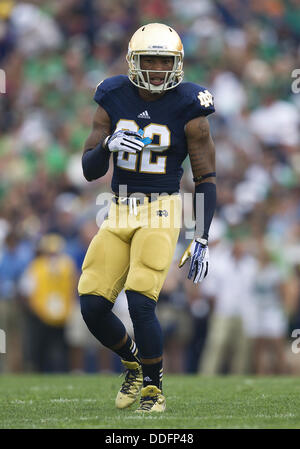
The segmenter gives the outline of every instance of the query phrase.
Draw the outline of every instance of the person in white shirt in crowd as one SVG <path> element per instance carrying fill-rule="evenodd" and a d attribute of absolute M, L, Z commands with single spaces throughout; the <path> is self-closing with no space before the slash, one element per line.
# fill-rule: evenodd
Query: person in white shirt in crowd
<path fill-rule="evenodd" d="M 248 308 L 247 332 L 249 336 L 253 341 L 253 351 L 254 373 L 259 375 L 272 374 L 283 374 L 287 373 L 287 363 L 285 351 L 285 344 L 288 328 L 288 322 L 287 309 L 285 303 L 287 290 L 285 280 L 286 276 L 279 267 L 272 259 L 271 255 L 263 241 L 257 246 L 258 254 L 258 265 L 254 283 L 253 285 L 252 300 Z"/>
<path fill-rule="evenodd" d="M 213 304 L 213 310 L 209 324 L 209 328 L 203 355 L 198 367 L 198 373 L 206 375 L 213 375 L 223 373 L 225 368 L 227 373 L 236 374 L 242 374 L 248 371 L 249 357 L 249 341 L 246 331 L 246 318 L 248 305 L 250 301 L 257 270 L 257 264 L 254 258 L 247 249 L 247 239 L 240 237 L 234 239 L 232 244 L 221 241 L 220 246 L 211 251 L 211 273 L 203 283 L 202 288 L 203 295 L 210 298 Z"/>
<path fill-rule="evenodd" d="M 270 92 L 263 100 L 262 104 L 249 115 L 249 128 L 259 139 L 265 146 L 273 146 L 279 145 L 282 149 L 291 153 L 296 152 L 300 142 L 299 119 L 299 112 L 294 104 L 285 100 L 277 99 L 274 93 Z"/>
<path fill-rule="evenodd" d="M 191 318 L 190 331 L 191 335 L 185 349 L 185 371 L 188 373 L 197 373 L 198 367 L 202 357 L 208 332 L 210 318 L 212 310 L 212 304 L 209 297 L 203 294 L 202 284 L 194 284 L 186 281 L 184 285 L 186 299 Z M 210 246 L 210 257 L 214 260 L 218 259 L 219 255 L 224 248 L 224 240 L 227 227 L 224 221 L 215 215 L 211 225 L 209 238 Z M 209 276 L 214 269 L 215 268 L 210 266 L 209 271 Z"/>

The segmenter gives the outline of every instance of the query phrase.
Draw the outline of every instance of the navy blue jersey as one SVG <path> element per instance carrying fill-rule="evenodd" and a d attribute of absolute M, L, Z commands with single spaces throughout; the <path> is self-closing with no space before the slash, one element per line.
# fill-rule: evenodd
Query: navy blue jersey
<path fill-rule="evenodd" d="M 145 101 L 140 96 L 138 90 L 130 81 L 127 76 L 121 75 L 106 79 L 98 85 L 94 97 L 95 101 L 105 109 L 111 119 L 111 134 L 118 129 L 128 129 L 135 131 L 144 130 L 144 137 L 152 138 L 152 143 L 144 147 L 140 154 L 131 154 L 124 152 L 113 153 L 114 161 L 114 169 L 111 187 L 114 192 L 119 192 L 119 185 L 127 185 L 127 192 L 158 193 L 170 193 L 179 191 L 181 177 L 183 173 L 182 164 L 187 155 L 187 146 L 184 128 L 186 123 L 199 116 L 206 116 L 214 112 L 213 100 L 211 94 L 204 88 L 196 84 L 188 82 L 181 83 L 175 88 L 165 92 L 163 96 L 154 101 Z"/>

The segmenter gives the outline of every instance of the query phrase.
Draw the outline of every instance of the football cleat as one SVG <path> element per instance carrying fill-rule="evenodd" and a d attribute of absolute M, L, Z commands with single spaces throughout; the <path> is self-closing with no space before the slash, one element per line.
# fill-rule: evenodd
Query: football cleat
<path fill-rule="evenodd" d="M 149 386 L 142 388 L 141 392 L 140 407 L 135 411 L 139 413 L 142 412 L 164 412 L 166 408 L 166 400 L 162 393 L 160 389 L 153 385 L 149 385 Z"/>
<path fill-rule="evenodd" d="M 126 369 L 125 374 L 125 379 L 117 395 L 115 402 L 117 408 L 122 409 L 126 408 L 132 405 L 136 400 L 139 395 L 141 389 L 143 384 L 143 379 L 142 368 L 140 364 L 136 362 L 129 362 L 122 360 L 122 363 Z"/>

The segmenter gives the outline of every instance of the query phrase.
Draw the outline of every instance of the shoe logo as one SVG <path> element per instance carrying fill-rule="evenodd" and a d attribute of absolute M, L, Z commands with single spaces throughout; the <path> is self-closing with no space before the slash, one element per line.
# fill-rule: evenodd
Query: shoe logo
<path fill-rule="evenodd" d="M 149 382 L 153 380 L 148 376 L 147 375 L 144 379 L 144 381 Z"/>
<path fill-rule="evenodd" d="M 158 216 L 162 217 L 163 216 L 167 217 L 168 215 L 168 211 L 166 210 L 157 210 L 157 212 L 156 212 Z"/>
<path fill-rule="evenodd" d="M 141 113 L 136 117 L 146 119 L 150 119 L 150 117 L 147 110 L 146 109 L 145 111 Z"/>

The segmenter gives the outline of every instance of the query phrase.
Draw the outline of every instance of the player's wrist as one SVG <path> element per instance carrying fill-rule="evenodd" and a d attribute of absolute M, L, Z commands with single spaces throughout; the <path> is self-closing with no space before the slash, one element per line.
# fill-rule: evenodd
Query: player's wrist
<path fill-rule="evenodd" d="M 106 137 L 102 143 L 102 148 L 107 151 L 109 151 L 108 143 L 111 136 L 112 135 L 110 135 Z"/>
<path fill-rule="evenodd" d="M 101 142 L 93 148 L 86 149 L 82 157 L 82 167 L 84 176 L 88 181 L 92 181 L 101 177 L 105 175 L 109 167 L 109 161 L 110 155 L 108 151 L 103 151 L 103 143 Z"/>
<path fill-rule="evenodd" d="M 199 243 L 203 246 L 207 246 L 208 244 L 208 240 L 202 237 L 195 237 L 195 241 Z"/>

